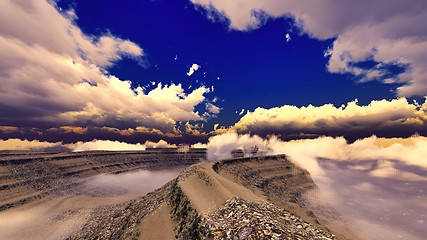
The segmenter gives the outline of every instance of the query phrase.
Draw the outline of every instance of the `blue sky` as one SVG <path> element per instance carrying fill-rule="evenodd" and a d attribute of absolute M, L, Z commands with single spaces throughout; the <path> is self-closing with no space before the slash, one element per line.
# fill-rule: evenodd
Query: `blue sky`
<path fill-rule="evenodd" d="M 369 4 L 363 1 L 355 9 L 354 3 L 341 3 L 332 8 L 320 8 L 315 12 L 306 1 L 292 5 L 293 1 L 277 1 L 230 3 L 220 0 L 210 2 L 194 0 L 158 1 L 65 0 L 50 4 L 20 3 L 5 2 L 8 7 L 36 19 L 35 15 L 49 12 L 53 18 L 49 26 L 33 20 L 34 31 L 46 32 L 46 36 L 41 38 L 22 25 L 23 34 L 14 33 L 5 23 L 2 37 L 12 36 L 32 46 L 40 45 L 51 52 L 57 53 L 54 46 L 62 44 L 73 53 L 58 53 L 65 59 L 71 56 L 73 64 L 82 64 L 88 69 L 97 69 L 99 75 L 83 74 L 72 79 L 69 87 L 79 89 L 78 83 L 91 85 L 79 103 L 75 97 L 64 97 L 63 101 L 56 99 L 35 101 L 31 98 L 9 104 L 4 102 L 0 107 L 5 114 L 0 120 L 2 138 L 22 138 L 70 142 L 91 140 L 98 138 L 134 142 L 165 139 L 174 142 L 205 142 L 210 137 L 228 129 L 244 133 L 263 135 L 277 135 L 285 139 L 293 139 L 295 135 L 319 136 L 323 135 L 344 136 L 351 140 L 376 134 L 383 136 L 407 136 L 426 133 L 423 105 L 427 87 L 423 68 L 426 63 L 416 52 L 426 40 L 421 26 L 414 26 L 412 32 L 404 32 L 405 26 L 396 26 L 396 31 L 385 32 L 377 29 L 413 11 L 423 17 L 425 12 L 414 7 L 422 1 L 398 10 L 399 1 L 376 13 L 376 9 L 368 10 Z M 128 102 L 118 97 L 113 106 L 98 98 L 92 90 L 98 90 L 107 100 L 111 89 L 101 93 L 102 83 L 95 79 L 112 76 L 122 82 L 129 81 L 128 90 L 136 92 L 136 88 L 141 87 L 144 95 L 160 87 L 179 86 L 179 93 L 173 94 L 177 99 L 164 104 L 161 95 L 152 97 L 161 110 L 138 110 L 151 103 L 133 101 L 136 106 L 123 110 Z M 2 87 L 33 94 L 39 91 L 51 96 L 62 95 L 53 87 L 31 90 L 35 86 L 27 82 L 24 88 L 7 83 Z M 335 113 L 317 118 L 314 112 L 307 113 L 304 109 L 311 105 L 318 109 L 330 103 L 336 108 Z M 57 39 L 54 30 L 60 27 L 73 43 L 66 46 Z M 198 98 L 189 104 L 180 101 L 197 89 Z M 271 119 L 280 119 L 278 123 L 271 125 L 258 114 L 263 109 Z M 65 81 L 48 72 L 42 79 L 54 79 L 56 85 Z M 23 66 L 4 67 L 4 72 L 26 71 Z M 371 107 L 372 101 L 385 101 L 386 107 Z M 361 113 L 344 107 L 355 101 Z M 201 67 L 190 76 L 186 73 L 193 64 Z M 417 123 L 398 125 L 415 116 Z M 335 119 L 340 119 L 346 123 L 334 129 Z M 348 130 L 349 126 L 363 126 L 361 135 L 359 130 Z M 295 108 L 289 112 L 276 110 L 287 106 Z M 24 82 L 29 73 L 15 75 Z M 324 130 L 312 130 L 312 126 L 326 125 Z M 313 120 L 306 126 L 300 122 L 307 117 Z M 100 44 L 103 37 L 108 38 L 111 44 Z M 403 115 L 391 113 L 386 109 L 394 109 Z M 392 107 L 403 96 L 404 102 Z M 391 123 L 379 127 L 381 121 Z M 5 94 L 2 99 L 13 99 Z M 347 17 L 339 12 L 349 12 Z M 418 19 L 408 19 L 408 24 Z M 174 106 L 182 113 L 174 112 Z M 404 46 L 394 49 L 389 46 Z M 327 4 L 331 0 L 321 0 Z M 125 48 L 132 45 L 132 50 Z M 31 8 L 39 10 L 31 12 Z"/>
<path fill-rule="evenodd" d="M 229 29 L 227 21 L 213 22 L 204 16 L 204 10 L 200 7 L 196 7 L 188 1 L 145 1 L 126 3 L 115 1 L 70 1 L 60 1 L 59 5 L 66 9 L 72 7 L 78 16 L 77 25 L 87 34 L 94 36 L 109 33 L 132 41 L 143 47 L 145 54 L 143 67 L 135 61 L 125 59 L 108 70 L 123 79 L 130 79 L 134 85 L 149 85 L 149 82 L 180 83 L 186 87 L 204 84 L 215 88 L 215 95 L 220 100 L 219 105 L 223 110 L 215 122 L 230 126 L 240 118 L 235 112 L 244 109 L 252 111 L 258 107 L 270 108 L 287 104 L 302 106 L 310 104 L 319 105 L 330 103 L 339 106 L 357 98 L 364 105 L 374 99 L 395 98 L 394 86 L 380 84 L 373 82 L 361 84 L 355 83 L 355 77 L 347 74 L 329 74 L 326 69 L 328 58 L 323 55 L 335 39 L 317 40 L 303 33 L 294 25 L 294 21 L 288 18 L 268 19 L 261 28 L 250 31 L 240 31 Z M 193 62 L 203 67 L 189 78 L 186 73 Z M 288 32 L 292 39 L 287 42 L 285 37 Z"/>

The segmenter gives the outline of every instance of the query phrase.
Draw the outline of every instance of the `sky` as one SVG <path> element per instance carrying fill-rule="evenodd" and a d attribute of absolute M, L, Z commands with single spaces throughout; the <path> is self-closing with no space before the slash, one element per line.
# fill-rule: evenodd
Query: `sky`
<path fill-rule="evenodd" d="M 138 1 L 90 0 L 0 0 L 0 150 L 51 150 L 55 151 L 118 150 L 143 150 L 149 147 L 175 147 L 183 143 L 207 148 L 208 160 L 231 158 L 230 152 L 236 148 L 249 149 L 255 145 L 263 152 L 271 154 L 287 154 L 291 161 L 308 170 L 317 186 L 330 195 L 325 197 L 356 228 L 375 239 L 424 239 L 427 220 L 427 160 L 427 24 L 427 0 L 316 0 L 142 0 Z"/>
<path fill-rule="evenodd" d="M 314 138 L 322 136 L 343 137 L 349 142 L 372 136 L 405 138 L 415 135 L 427 136 L 427 26 L 427 2 L 423 0 L 404 1 L 400 0 L 352 1 L 319 0 L 314 2 L 306 0 L 246 0 L 154 0 L 148 1 L 74 0 L 41 1 L 31 0 L 5 0 L 0 2 L 0 136 L 5 147 L 5 141 L 39 142 L 71 144 L 100 141 L 119 142 L 123 144 L 165 143 L 172 144 L 206 144 L 209 138 L 229 131 L 265 137 L 273 135 L 282 140 Z"/>

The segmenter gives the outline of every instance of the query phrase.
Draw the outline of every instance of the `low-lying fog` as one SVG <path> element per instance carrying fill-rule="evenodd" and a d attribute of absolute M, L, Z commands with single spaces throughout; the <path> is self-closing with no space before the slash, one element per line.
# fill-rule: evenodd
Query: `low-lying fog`
<path fill-rule="evenodd" d="M 7 210 L 0 213 L 0 239 L 64 239 L 72 233 L 82 227 L 94 208 L 105 205 L 121 203 L 146 194 L 160 187 L 177 176 L 182 169 L 176 169 L 168 171 L 154 171 L 142 170 L 115 175 L 109 174 L 103 174 L 88 178 L 82 179 L 75 179 L 79 184 L 45 200 L 37 201 Z"/>
<path fill-rule="evenodd" d="M 101 193 L 105 192 L 107 195 L 110 191 L 113 195 L 115 193 L 121 195 L 126 199 L 133 196 L 141 196 L 146 194 L 164 185 L 164 184 L 178 176 L 182 169 L 174 169 L 176 170 L 164 171 L 157 171 L 141 170 L 133 172 L 129 172 L 120 174 L 102 174 L 94 176 L 89 178 L 84 181 L 83 187 L 90 189 L 98 189 Z"/>
<path fill-rule="evenodd" d="M 314 181 L 321 191 L 321 196 L 311 196 L 314 203 L 326 203 L 332 205 L 352 227 L 369 239 L 376 240 L 389 240 L 398 239 L 425 240 L 427 235 L 427 138 L 421 137 L 413 137 L 405 139 L 383 139 L 372 137 L 360 140 L 349 145 L 343 138 L 322 137 L 317 139 L 286 142 L 281 141 L 274 137 L 266 140 L 256 136 L 242 135 L 231 133 L 213 137 L 208 145 L 208 159 L 222 159 L 230 156 L 230 151 L 236 148 L 249 148 L 256 145 L 263 151 L 273 154 L 287 154 L 294 163 L 308 170 Z"/>
<path fill-rule="evenodd" d="M 427 171 L 411 166 L 404 165 L 396 161 L 384 161 L 348 162 L 342 163 L 332 159 L 316 159 L 323 172 L 322 175 L 312 177 L 321 190 L 322 196 L 316 196 L 315 201 L 330 204 L 350 223 L 359 231 L 363 232 L 367 238 L 378 240 L 401 239 L 425 239 L 426 234 L 427 208 Z M 404 169 L 407 174 L 411 172 L 419 179 L 412 178 L 398 172 L 394 169 Z"/>

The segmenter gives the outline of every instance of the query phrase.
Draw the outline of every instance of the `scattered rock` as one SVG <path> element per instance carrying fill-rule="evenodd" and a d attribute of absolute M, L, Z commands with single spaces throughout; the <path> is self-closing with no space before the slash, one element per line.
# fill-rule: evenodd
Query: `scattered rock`
<path fill-rule="evenodd" d="M 252 202 L 238 198 L 234 198 L 227 201 L 224 207 L 216 212 L 202 218 L 200 228 L 206 228 L 207 235 L 204 237 L 216 239 L 246 239 L 250 240 L 255 239 L 323 239 L 337 239 L 334 235 L 324 230 L 311 225 L 303 221 L 298 217 L 289 212 L 284 209 L 280 208 L 269 202 Z"/>

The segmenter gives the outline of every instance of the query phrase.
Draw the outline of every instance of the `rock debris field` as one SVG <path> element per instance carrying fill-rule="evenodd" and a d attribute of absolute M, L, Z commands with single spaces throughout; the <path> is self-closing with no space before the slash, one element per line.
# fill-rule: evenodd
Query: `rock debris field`
<path fill-rule="evenodd" d="M 300 218 L 291 213 L 268 202 L 255 203 L 238 198 L 234 198 L 227 201 L 224 207 L 217 212 L 202 219 L 202 224 L 204 228 L 208 229 L 210 237 L 214 239 L 276 239 L 274 240 L 285 239 L 289 240 L 298 239 L 336 239 L 334 235 L 326 231 L 313 226 L 305 222 Z"/>

